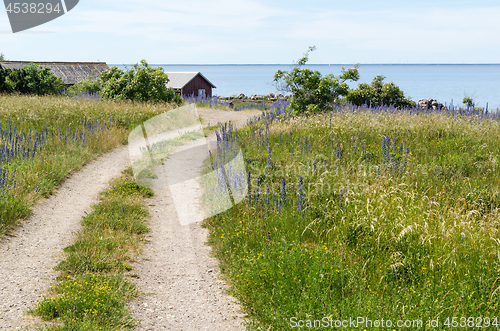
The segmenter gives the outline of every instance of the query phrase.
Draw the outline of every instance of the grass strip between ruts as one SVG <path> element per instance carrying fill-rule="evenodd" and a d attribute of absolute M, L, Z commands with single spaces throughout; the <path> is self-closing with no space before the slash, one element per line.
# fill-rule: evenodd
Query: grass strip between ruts
<path fill-rule="evenodd" d="M 121 178 L 113 180 L 111 188 L 100 194 L 100 203 L 93 206 L 93 211 L 82 220 L 83 229 L 77 234 L 73 244 L 65 248 L 65 258 L 55 269 L 60 271 L 59 282 L 51 288 L 51 294 L 38 301 L 30 313 L 41 317 L 47 321 L 54 321 L 58 325 L 45 327 L 44 330 L 130 330 L 136 323 L 129 313 L 125 303 L 140 294 L 127 274 L 132 268 L 128 263 L 134 259 L 141 251 L 145 234 L 151 230 L 147 226 L 148 212 L 144 207 L 144 199 L 153 195 L 153 191 L 135 184 L 130 168 L 125 171 Z"/>

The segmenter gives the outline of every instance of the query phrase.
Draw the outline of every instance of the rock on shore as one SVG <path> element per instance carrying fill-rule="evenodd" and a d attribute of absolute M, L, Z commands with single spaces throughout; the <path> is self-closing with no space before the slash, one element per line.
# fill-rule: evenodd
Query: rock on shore
<path fill-rule="evenodd" d="M 430 98 L 428 99 L 423 99 L 419 100 L 418 105 L 420 108 L 425 110 L 430 109 L 437 110 L 446 109 L 446 107 L 441 103 L 434 99 Z"/>
<path fill-rule="evenodd" d="M 271 93 L 265 94 L 267 95 L 254 94 L 248 97 L 245 94 L 241 93 L 239 94 L 235 94 L 230 96 L 226 98 L 222 97 L 220 97 L 221 99 L 238 100 L 245 100 L 247 99 L 255 101 L 262 100 L 276 101 L 281 100 L 289 100 L 291 96 L 289 95 L 277 94 Z"/>

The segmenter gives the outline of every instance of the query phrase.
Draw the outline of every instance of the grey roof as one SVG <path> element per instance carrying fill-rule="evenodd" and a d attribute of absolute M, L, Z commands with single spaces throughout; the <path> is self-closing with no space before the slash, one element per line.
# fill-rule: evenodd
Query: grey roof
<path fill-rule="evenodd" d="M 210 81 L 199 72 L 166 72 L 167 76 L 168 74 L 169 82 L 167 83 L 167 87 L 175 89 L 181 89 L 184 87 L 190 82 L 198 75 L 199 75 L 205 79 L 213 88 L 217 88 Z"/>
<path fill-rule="evenodd" d="M 32 63 L 39 65 L 44 68 L 50 68 L 52 73 L 63 80 L 64 83 L 68 85 L 72 85 L 80 81 L 87 80 L 89 77 L 96 78 L 100 76 L 102 72 L 109 70 L 109 68 L 107 64 L 103 62 L 42 62 L 20 61 L 0 61 L 0 69 L 20 69 Z"/>

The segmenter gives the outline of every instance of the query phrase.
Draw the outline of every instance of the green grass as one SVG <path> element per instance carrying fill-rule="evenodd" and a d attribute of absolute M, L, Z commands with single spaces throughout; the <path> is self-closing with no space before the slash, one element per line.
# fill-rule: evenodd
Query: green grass
<path fill-rule="evenodd" d="M 5 95 L 0 94 L 0 122 L 4 132 L 9 126 L 9 121 L 16 130 L 32 137 L 32 142 L 19 147 L 32 148 L 36 133 L 49 133 L 47 140 L 33 158 L 16 158 L 9 161 L 0 163 L 0 167 L 4 169 L 16 170 L 15 182 L 17 186 L 0 189 L 0 235 L 4 235 L 23 218 L 30 214 L 33 203 L 42 197 L 49 196 L 69 174 L 81 168 L 84 164 L 118 146 L 127 142 L 129 132 L 135 127 L 150 118 L 172 109 L 171 105 L 106 101 L 96 101 L 49 96 L 39 97 L 35 96 Z M 74 139 L 71 134 L 67 140 L 63 138 L 70 128 L 73 135 L 77 130 L 80 135 L 85 134 L 86 140 Z M 85 120 L 89 123 L 100 123 L 97 129 L 82 125 Z M 0 149 L 10 143 L 10 139 L 0 139 Z M 106 123 L 105 130 L 100 128 Z"/>
<path fill-rule="evenodd" d="M 122 179 L 115 180 L 111 188 L 101 194 L 100 202 L 93 207 L 93 211 L 82 220 L 83 229 L 77 234 L 74 244 L 65 248 L 65 258 L 55 269 L 60 271 L 59 283 L 52 287 L 51 294 L 38 302 L 31 313 L 50 321 L 54 320 L 61 322 L 59 326 L 45 328 L 45 330 L 129 330 L 137 323 L 130 317 L 125 303 L 139 294 L 134 283 L 128 279 L 127 272 L 133 268 L 128 264 L 141 252 L 144 235 L 150 231 L 147 225 L 148 212 L 144 207 L 144 198 L 151 197 L 154 193 L 149 189 L 138 186 L 133 180 L 129 168 Z"/>
<path fill-rule="evenodd" d="M 53 288 L 57 296 L 45 299 L 37 304 L 36 313 L 46 320 L 51 320 L 58 318 L 64 321 L 64 325 L 47 328 L 45 330 L 120 330 L 132 327 L 136 323 L 129 315 L 125 307 L 126 302 L 138 295 L 135 285 L 122 276 L 106 276 L 91 274 L 85 274 L 74 278 L 68 277 Z"/>
<path fill-rule="evenodd" d="M 440 114 L 373 113 L 369 111 L 345 112 L 275 121 L 271 124 L 263 122 L 239 131 L 237 141 L 246 152 L 247 171 L 251 171 L 251 196 L 233 209 L 204 221 L 210 232 L 209 241 L 236 296 L 251 316 L 256 330 L 291 330 L 291 317 L 300 320 L 341 320 L 363 316 L 372 320 L 422 320 L 424 324 L 430 319 L 440 318 L 440 329 L 450 329 L 443 324 L 450 317 L 500 317 L 500 184 L 498 162 L 500 158 L 500 122 Z M 286 198 L 283 193 L 282 177 L 286 184 Z"/>

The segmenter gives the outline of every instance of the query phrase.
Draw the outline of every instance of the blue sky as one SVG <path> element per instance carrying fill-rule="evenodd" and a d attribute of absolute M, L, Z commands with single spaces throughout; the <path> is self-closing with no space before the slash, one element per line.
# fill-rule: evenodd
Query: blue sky
<path fill-rule="evenodd" d="M 79 4 L 67 14 L 51 22 L 24 32 L 12 34 L 5 10 L 0 9 L 0 51 L 13 60 L 60 61 L 103 61 L 114 64 L 135 63 L 144 58 L 150 63 L 190 64 L 291 63 L 298 58 L 313 44 L 318 48 L 310 57 L 310 63 L 343 63 L 500 63 L 500 23 L 500 2 L 496 0 L 455 1 L 357 0 L 344 1 L 330 0 L 266 0 L 183 0 L 179 1 L 161 0 L 130 1 L 126 0 L 80 0 Z"/>

